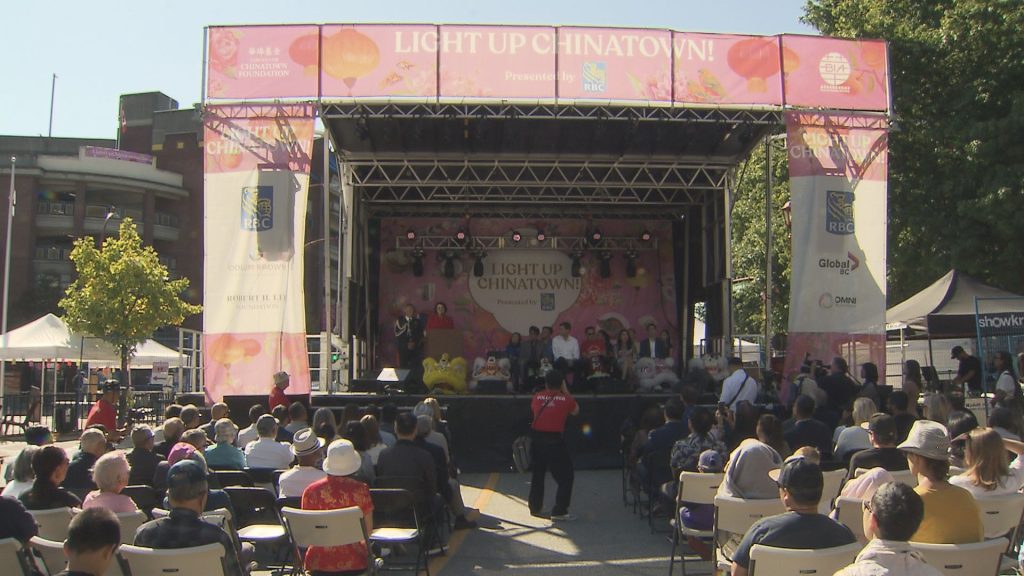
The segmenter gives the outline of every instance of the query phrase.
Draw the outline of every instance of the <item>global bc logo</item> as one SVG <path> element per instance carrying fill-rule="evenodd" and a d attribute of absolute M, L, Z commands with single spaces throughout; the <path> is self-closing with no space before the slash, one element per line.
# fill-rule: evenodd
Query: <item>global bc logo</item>
<path fill-rule="evenodd" d="M 829 292 L 825 292 L 819 297 L 818 304 L 821 309 L 831 309 L 836 307 L 843 308 L 849 308 L 856 307 L 857 303 L 857 299 L 855 296 L 841 295 L 834 295 Z"/>
<path fill-rule="evenodd" d="M 854 202 L 855 196 L 853 192 L 839 191 L 827 191 L 825 222 L 827 232 L 836 235 L 850 235 L 855 233 L 854 220 Z"/>
<path fill-rule="evenodd" d="M 582 63 L 582 71 L 581 78 L 583 91 L 590 93 L 604 93 L 607 88 L 607 66 L 605 62 L 591 62 L 590 61 Z"/>
<path fill-rule="evenodd" d="M 854 271 L 858 269 L 860 265 L 860 259 L 851 252 L 848 252 L 846 259 L 838 258 L 819 258 L 818 265 L 820 269 L 832 271 L 844 276 L 850 275 Z"/>
<path fill-rule="evenodd" d="M 273 186 L 251 186 L 242 188 L 241 199 L 241 214 L 240 229 L 247 231 L 255 231 L 259 232 L 271 230 L 273 226 Z"/>

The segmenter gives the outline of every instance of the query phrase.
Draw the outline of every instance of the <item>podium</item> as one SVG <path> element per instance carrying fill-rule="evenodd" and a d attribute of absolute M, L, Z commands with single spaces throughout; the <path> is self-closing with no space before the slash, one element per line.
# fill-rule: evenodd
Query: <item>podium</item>
<path fill-rule="evenodd" d="M 452 359 L 463 356 L 463 345 L 461 332 L 455 329 L 434 329 L 427 332 L 424 350 L 425 357 L 432 358 L 439 360 L 443 354 L 447 353 L 449 358 Z"/>

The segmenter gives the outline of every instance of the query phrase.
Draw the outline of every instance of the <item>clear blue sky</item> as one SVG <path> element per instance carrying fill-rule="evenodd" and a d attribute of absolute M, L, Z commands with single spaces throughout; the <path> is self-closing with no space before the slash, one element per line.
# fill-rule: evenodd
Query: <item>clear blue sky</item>
<path fill-rule="evenodd" d="M 7 56 L 0 95 L 0 135 L 46 135 L 52 74 L 57 73 L 53 136 L 115 138 L 119 94 L 162 90 L 186 108 L 200 98 L 203 26 L 221 24 L 383 22 L 549 24 L 672 28 L 676 30 L 768 34 L 787 32 L 810 33 L 814 32 L 799 21 L 805 0 L 443 0 L 294 0 L 204 0 L 133 0 L 94 0 L 87 2 L 7 2 L 4 8 L 0 47 Z"/>

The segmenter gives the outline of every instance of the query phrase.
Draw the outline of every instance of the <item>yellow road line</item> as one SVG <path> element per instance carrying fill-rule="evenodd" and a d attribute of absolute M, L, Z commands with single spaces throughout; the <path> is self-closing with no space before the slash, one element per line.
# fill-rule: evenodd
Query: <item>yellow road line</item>
<path fill-rule="evenodd" d="M 441 571 L 447 563 L 450 558 L 453 557 L 463 542 L 470 530 L 460 530 L 454 532 L 449 541 L 446 555 L 437 557 L 430 561 L 429 568 L 430 573 L 435 576 L 439 575 Z M 479 512 L 485 509 L 494 493 L 494 489 L 501 474 L 491 472 L 485 485 L 478 495 L 472 506 L 474 510 L 466 517 L 471 520 L 475 520 L 479 516 Z"/>

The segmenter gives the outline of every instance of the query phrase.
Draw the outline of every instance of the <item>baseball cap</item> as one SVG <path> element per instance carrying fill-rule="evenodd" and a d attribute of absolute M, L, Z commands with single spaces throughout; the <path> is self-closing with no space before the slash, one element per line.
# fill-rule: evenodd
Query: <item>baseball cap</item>
<path fill-rule="evenodd" d="M 799 500 L 808 502 L 820 500 L 823 487 L 823 474 L 819 465 L 801 456 L 791 456 L 784 461 L 782 468 L 768 471 L 768 476 L 781 487 L 795 494 Z"/>
<path fill-rule="evenodd" d="M 108 392 L 115 391 L 115 392 L 120 390 L 120 383 L 116 380 L 108 380 L 102 384 L 102 392 Z"/>
<path fill-rule="evenodd" d="M 709 449 L 700 453 L 698 464 L 698 469 L 704 472 L 721 472 L 724 468 L 724 464 L 723 459 L 720 453 L 714 450 Z"/>
<path fill-rule="evenodd" d="M 207 479 L 205 472 L 200 464 L 192 460 L 184 460 L 172 465 L 168 472 L 167 481 L 168 490 L 183 486 L 189 486 L 202 481 L 205 482 Z"/>
<path fill-rule="evenodd" d="M 953 347 L 951 351 L 951 358 L 955 358 L 960 354 L 965 352 L 965 349 L 961 346 L 957 346 Z"/>
<path fill-rule="evenodd" d="M 890 440 L 895 438 L 897 433 L 897 428 L 894 418 L 888 414 L 879 412 L 872 415 L 868 422 L 868 428 L 869 432 L 873 433 L 877 439 L 884 440 Z"/>

